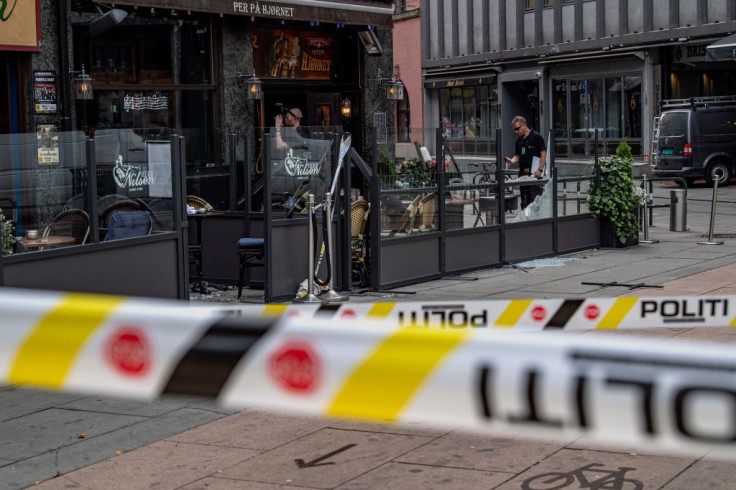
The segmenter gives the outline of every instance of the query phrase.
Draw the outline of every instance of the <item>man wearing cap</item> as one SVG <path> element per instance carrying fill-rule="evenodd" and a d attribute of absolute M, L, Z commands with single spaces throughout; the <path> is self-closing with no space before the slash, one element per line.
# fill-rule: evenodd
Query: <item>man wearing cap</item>
<path fill-rule="evenodd" d="M 303 116 L 302 111 L 298 108 L 290 108 L 283 116 L 279 115 L 275 118 L 276 136 L 276 144 L 277 148 L 283 150 L 287 149 L 289 145 L 282 136 L 282 131 L 287 131 L 282 127 L 293 128 L 289 131 L 292 135 L 299 134 L 303 137 L 300 125 L 301 120 Z"/>

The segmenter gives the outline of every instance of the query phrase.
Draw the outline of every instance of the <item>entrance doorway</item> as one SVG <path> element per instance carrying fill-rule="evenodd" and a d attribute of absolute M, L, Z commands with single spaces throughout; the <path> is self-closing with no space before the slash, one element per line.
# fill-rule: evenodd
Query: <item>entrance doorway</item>
<path fill-rule="evenodd" d="M 25 117 L 26 97 L 24 90 L 19 90 L 19 87 L 25 86 L 25 69 L 24 56 L 11 53 L 4 53 L 0 52 L 0 99 L 4 101 L 0 105 L 0 134 L 20 133 L 26 131 L 26 121 Z"/>
<path fill-rule="evenodd" d="M 502 82 L 502 99 L 501 103 L 503 119 L 501 123 L 503 137 L 502 138 L 504 157 L 513 155 L 517 136 L 511 130 L 510 124 L 513 117 L 518 115 L 525 118 L 529 127 L 541 133 L 541 124 L 539 97 L 539 81 L 535 79 Z"/>

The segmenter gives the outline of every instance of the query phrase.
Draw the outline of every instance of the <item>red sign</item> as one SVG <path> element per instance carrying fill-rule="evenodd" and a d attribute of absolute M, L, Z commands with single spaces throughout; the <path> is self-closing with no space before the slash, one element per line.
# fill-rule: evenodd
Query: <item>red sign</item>
<path fill-rule="evenodd" d="M 593 320 L 597 318 L 600 314 L 600 310 L 598 306 L 596 305 L 589 305 L 585 308 L 584 313 L 586 318 L 590 320 Z"/>
<path fill-rule="evenodd" d="M 537 306 L 532 309 L 531 314 L 532 318 L 536 321 L 540 321 L 544 319 L 546 316 L 546 311 L 544 307 L 540 306 Z"/>
<path fill-rule="evenodd" d="M 316 388 L 319 382 L 321 365 L 317 356 L 308 344 L 299 342 L 291 342 L 274 351 L 270 358 L 270 373 L 279 384 L 288 391 L 303 394 L 311 392 Z"/>
<path fill-rule="evenodd" d="M 350 309 L 347 309 L 342 312 L 341 312 L 340 316 L 343 318 L 356 318 L 357 315 L 355 311 Z"/>
<path fill-rule="evenodd" d="M 253 36 L 254 66 L 258 78 L 295 79 L 319 79 L 330 80 L 333 70 L 334 34 L 327 32 L 264 28 L 255 28 Z"/>
<path fill-rule="evenodd" d="M 151 365 L 151 353 L 148 341 L 143 331 L 136 327 L 124 326 L 118 329 L 108 342 L 106 348 L 106 353 L 107 359 L 115 369 L 126 375 L 133 376 L 141 376 L 145 374 Z"/>

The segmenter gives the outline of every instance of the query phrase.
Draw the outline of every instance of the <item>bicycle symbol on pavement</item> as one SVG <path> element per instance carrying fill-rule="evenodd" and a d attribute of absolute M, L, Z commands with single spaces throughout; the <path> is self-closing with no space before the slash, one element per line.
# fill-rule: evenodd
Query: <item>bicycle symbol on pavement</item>
<path fill-rule="evenodd" d="M 522 490 L 554 490 L 568 487 L 577 482 L 576 488 L 587 488 L 593 490 L 642 490 L 644 485 L 641 481 L 631 478 L 626 478 L 626 473 L 631 470 L 636 470 L 636 468 L 626 467 L 620 467 L 616 470 L 609 470 L 602 468 L 604 464 L 592 463 L 567 472 L 554 472 L 537 475 L 525 480 L 522 484 Z M 585 472 L 604 474 L 596 479 L 589 479 Z"/>

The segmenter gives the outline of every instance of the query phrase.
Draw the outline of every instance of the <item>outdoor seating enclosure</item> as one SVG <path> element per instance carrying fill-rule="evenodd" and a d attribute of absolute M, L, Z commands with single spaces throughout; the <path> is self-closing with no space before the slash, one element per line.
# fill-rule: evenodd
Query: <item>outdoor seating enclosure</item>
<path fill-rule="evenodd" d="M 317 200 L 314 229 L 318 278 L 340 290 L 372 289 L 376 291 L 480 269 L 599 246 L 600 228 L 585 206 L 585 194 L 595 175 L 594 161 L 556 161 L 551 153 L 544 179 L 517 178 L 515 169 L 496 164 L 513 151 L 498 147 L 499 135 L 484 142 L 489 154 L 468 156 L 444 139 L 439 129 L 416 129 L 400 136 L 378 127 L 367 144 L 367 156 L 349 148 L 338 172 L 341 143 L 346 136 L 339 127 L 315 127 L 277 139 L 275 128 L 219 135 L 227 157 L 221 169 L 194 167 L 187 171 L 186 149 L 195 143 L 196 135 L 180 136 L 164 130 L 98 130 L 88 138 L 81 132 L 0 136 L 0 203 L 17 243 L 4 243 L 0 278 L 6 286 L 180 298 L 188 298 L 191 271 L 188 245 L 196 242 L 202 277 L 211 284 L 237 285 L 239 273 L 237 243 L 240 238 L 265 238 L 264 267 L 246 270 L 246 286 L 263 289 L 265 302 L 291 299 L 308 275 L 309 222 L 306 203 L 310 192 Z M 334 184 L 331 251 L 321 254 L 327 227 L 323 205 L 327 193 Z M 209 203 L 216 212 L 206 219 L 186 215 L 186 195 Z M 522 210 L 522 196 L 530 188 L 538 188 L 540 196 Z M 76 215 L 63 229 L 56 224 L 66 213 Z M 31 239 L 26 232 L 36 229 L 40 238 Z"/>
<path fill-rule="evenodd" d="M 11 287 L 188 299 L 186 242 L 182 199 L 185 140 L 170 133 L 163 135 L 144 129 L 97 130 L 90 138 L 81 132 L 40 131 L 36 134 L 18 134 L 0 135 L 0 208 L 6 219 L 3 224 L 3 252 L 0 261 L 0 285 Z"/>

